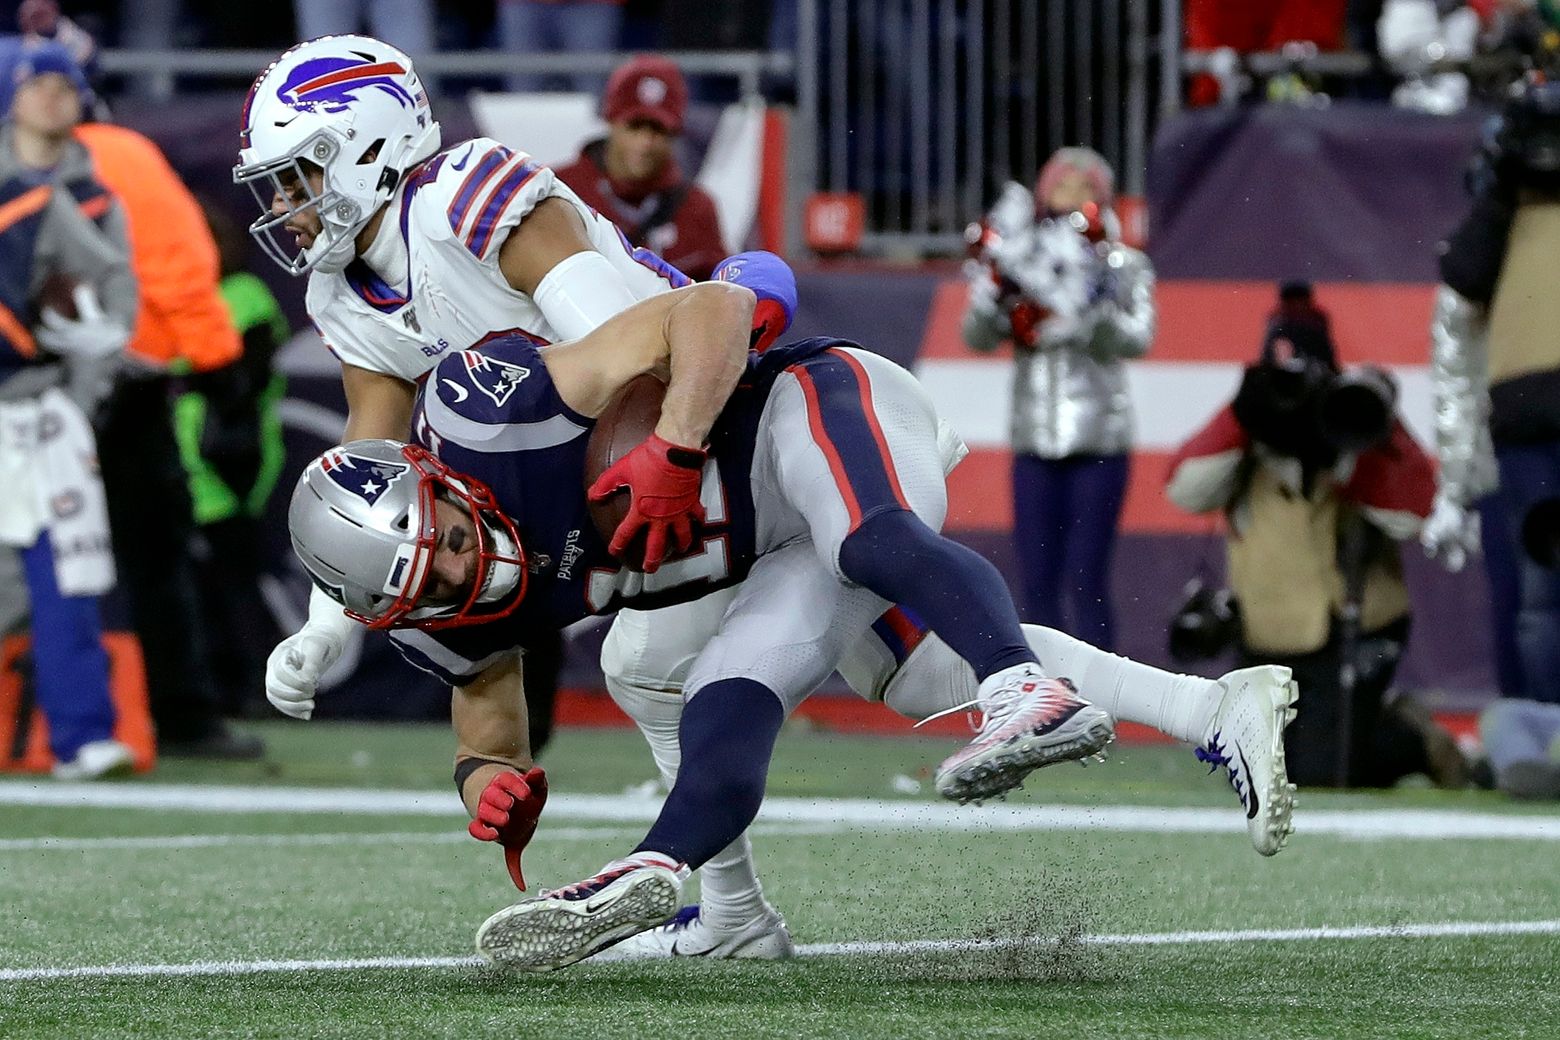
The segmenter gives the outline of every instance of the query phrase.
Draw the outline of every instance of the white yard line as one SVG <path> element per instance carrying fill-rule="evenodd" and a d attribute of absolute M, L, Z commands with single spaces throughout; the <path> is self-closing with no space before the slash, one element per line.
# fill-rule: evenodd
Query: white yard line
<path fill-rule="evenodd" d="M 194 849 L 254 846 L 262 847 L 325 846 L 343 844 L 408 845 L 465 843 L 473 840 L 462 827 L 443 831 L 238 834 L 198 834 L 92 838 L 51 836 L 0 840 L 0 851 L 69 851 Z M 643 829 L 619 826 L 577 828 L 559 827 L 544 832 L 549 841 L 579 841 L 639 834 Z"/>
<path fill-rule="evenodd" d="M 759 823 L 882 830 L 1003 831 L 1093 831 L 1194 834 L 1243 832 L 1246 820 L 1234 807 L 1190 807 L 995 804 L 979 807 L 902 800 L 772 797 L 765 801 Z M 240 813 L 419 815 L 459 819 L 462 813 L 453 792 L 148 784 L 65 784 L 31 781 L 0 781 L 0 805 L 109 808 Z M 1329 835 L 1362 840 L 1405 839 L 1509 839 L 1560 841 L 1560 816 L 1506 814 L 1398 808 L 1312 811 L 1300 810 L 1295 817 L 1299 835 Z M 570 822 L 647 823 L 656 816 L 660 800 L 641 796 L 554 793 L 548 802 L 547 819 Z"/>
<path fill-rule="evenodd" d="M 1336 941 L 1378 939 L 1420 939 L 1489 936 L 1560 934 L 1560 920 L 1491 922 L 1450 922 L 1372 926 L 1081 935 L 1074 937 L 1038 937 L 992 940 L 931 940 L 803 944 L 796 947 L 800 957 L 859 956 L 876 957 L 933 953 L 961 953 L 1049 947 L 1059 942 L 1096 946 L 1170 946 L 1264 942 Z M 427 957 L 306 960 L 208 961 L 166 964 L 120 964 L 96 966 L 0 969 L 0 982 L 103 977 L 214 976 L 349 970 L 466 968 L 481 965 L 479 957 Z"/>

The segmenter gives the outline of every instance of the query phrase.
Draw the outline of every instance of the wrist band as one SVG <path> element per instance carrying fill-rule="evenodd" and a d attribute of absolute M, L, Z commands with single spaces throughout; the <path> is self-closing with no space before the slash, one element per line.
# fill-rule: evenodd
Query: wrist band
<path fill-rule="evenodd" d="M 456 764 L 454 772 L 454 779 L 458 794 L 464 796 L 464 785 L 473 773 L 484 765 L 495 765 L 518 771 L 512 764 L 501 761 L 476 757 L 467 757 L 459 760 Z"/>

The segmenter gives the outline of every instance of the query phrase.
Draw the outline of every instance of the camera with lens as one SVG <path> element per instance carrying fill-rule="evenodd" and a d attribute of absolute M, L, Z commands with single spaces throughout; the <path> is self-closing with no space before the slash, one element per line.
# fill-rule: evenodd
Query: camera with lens
<path fill-rule="evenodd" d="M 1249 436 L 1278 454 L 1294 457 L 1313 468 L 1329 467 L 1340 455 L 1358 453 L 1387 440 L 1393 427 L 1397 396 L 1396 383 L 1386 371 L 1369 365 L 1339 370 L 1325 313 L 1313 304 L 1308 283 L 1286 283 L 1280 290 L 1280 308 L 1270 321 L 1259 361 L 1247 369 L 1233 404 L 1234 415 Z"/>

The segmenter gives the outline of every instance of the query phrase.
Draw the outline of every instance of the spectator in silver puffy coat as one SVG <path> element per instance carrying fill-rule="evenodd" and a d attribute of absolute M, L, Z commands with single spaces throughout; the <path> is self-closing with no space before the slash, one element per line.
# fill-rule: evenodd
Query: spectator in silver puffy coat
<path fill-rule="evenodd" d="M 1014 538 L 1023 578 L 1022 604 L 1027 621 L 1062 629 L 1104 648 L 1114 645 L 1109 593 L 1109 565 L 1126 488 L 1133 424 L 1124 360 L 1146 354 L 1155 331 L 1154 274 L 1146 255 L 1121 243 L 1114 209 L 1114 175 L 1103 158 L 1088 148 L 1062 148 L 1044 164 L 1033 192 L 1011 182 L 979 229 L 974 260 L 967 266 L 972 287 L 962 334 L 970 347 L 983 353 L 1011 340 L 1016 355 L 1012 413 Z"/>

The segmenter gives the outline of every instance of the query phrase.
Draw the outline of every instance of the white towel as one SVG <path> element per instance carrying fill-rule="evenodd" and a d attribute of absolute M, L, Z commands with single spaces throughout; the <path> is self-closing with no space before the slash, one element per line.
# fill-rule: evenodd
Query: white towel
<path fill-rule="evenodd" d="M 36 542 L 41 532 L 48 530 L 54 555 L 56 578 L 62 596 L 100 595 L 113 587 L 115 576 L 105 493 L 99 473 L 95 441 L 91 426 L 81 409 L 59 388 L 50 388 L 35 398 L 0 403 L 0 543 L 26 549 Z"/>

